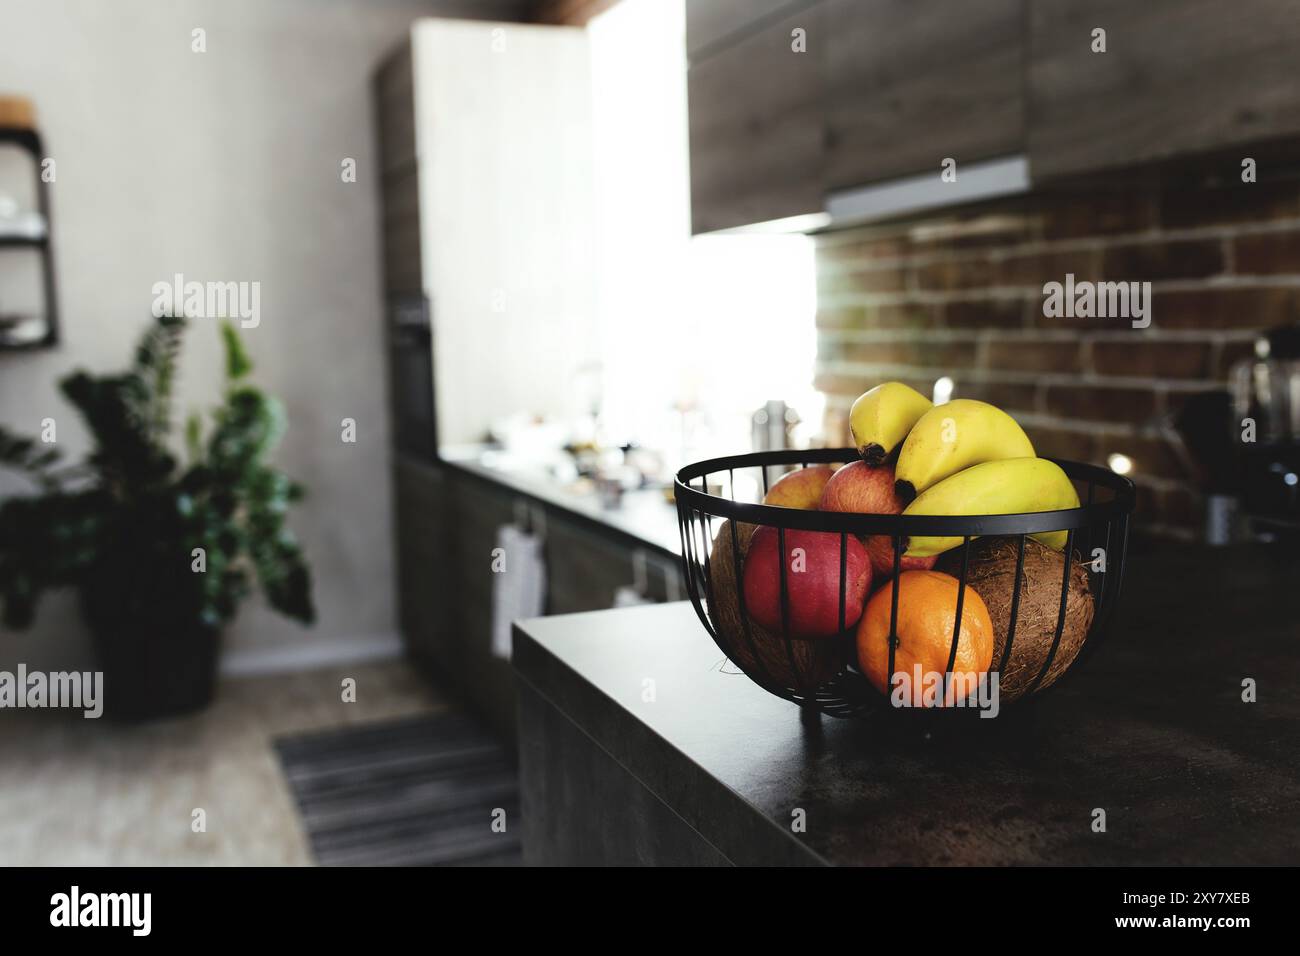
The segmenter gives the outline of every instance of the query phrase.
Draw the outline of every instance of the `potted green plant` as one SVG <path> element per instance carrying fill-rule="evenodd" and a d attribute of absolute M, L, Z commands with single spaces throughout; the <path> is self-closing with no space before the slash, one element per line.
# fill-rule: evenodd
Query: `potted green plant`
<path fill-rule="evenodd" d="M 83 463 L 66 467 L 54 446 L 0 431 L 0 463 L 30 475 L 39 493 L 10 497 L 0 504 L 0 603 L 5 624 L 18 630 L 31 624 L 41 592 L 55 588 L 75 588 L 102 666 L 106 712 L 127 719 L 188 713 L 207 705 L 214 691 L 220 632 L 257 581 L 272 607 L 306 624 L 314 620 L 309 566 L 285 522 L 290 506 L 302 496 L 302 488 L 266 462 L 284 429 L 282 406 L 246 381 L 252 365 L 232 324 L 222 324 L 226 380 L 224 400 L 206 422 L 196 412 L 186 420 L 183 455 L 172 449 L 172 390 L 185 319 L 163 316 L 142 336 L 129 371 L 101 377 L 79 370 L 61 380 L 61 391 L 87 424 L 94 444 Z"/>

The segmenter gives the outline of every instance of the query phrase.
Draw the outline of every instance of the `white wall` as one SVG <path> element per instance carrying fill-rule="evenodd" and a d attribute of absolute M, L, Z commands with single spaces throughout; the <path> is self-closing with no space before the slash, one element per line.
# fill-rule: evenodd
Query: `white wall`
<path fill-rule="evenodd" d="M 104 371 L 122 366 L 149 315 L 152 284 L 181 271 L 188 279 L 260 281 L 262 323 L 245 333 L 260 383 L 285 401 L 290 425 L 277 461 L 311 493 L 292 521 L 315 568 L 319 623 L 311 633 L 252 602 L 227 634 L 226 650 L 245 668 L 261 654 L 283 666 L 299 647 L 308 661 L 333 647 L 384 646 L 395 630 L 391 501 L 381 321 L 375 151 L 369 84 L 372 69 L 419 15 L 510 16 L 517 2 L 380 0 L 7 0 L 0 11 L 0 91 L 31 95 L 57 175 L 52 197 L 63 344 L 53 352 L 0 356 L 0 422 L 32 434 L 46 415 L 58 421 L 60 445 L 74 455 L 84 448 L 84 436 L 56 392 L 56 379 L 76 365 Z M 47 601 L 35 631 L 24 635 L 0 634 L 0 661 L 54 667 L 86 665 L 88 646 L 70 600 Z M 208 405 L 220 381 L 215 327 L 199 320 L 192 329 L 181 373 L 180 408 Z M 339 422 L 345 416 L 358 420 L 358 444 L 341 444 Z M 359 182 L 340 182 L 340 160 L 357 159 Z M 206 29 L 207 53 L 191 53 L 191 29 Z"/>

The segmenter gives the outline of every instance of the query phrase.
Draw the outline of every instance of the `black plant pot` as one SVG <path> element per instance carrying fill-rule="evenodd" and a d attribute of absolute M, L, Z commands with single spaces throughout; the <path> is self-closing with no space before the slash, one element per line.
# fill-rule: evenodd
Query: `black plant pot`
<path fill-rule="evenodd" d="M 106 552 L 80 591 L 82 613 L 90 628 L 103 675 L 104 713 L 115 719 L 138 721 L 183 715 L 205 708 L 214 698 L 220 630 L 200 617 L 203 575 L 192 571 L 188 560 L 173 560 L 173 535 L 142 522 L 133 534 L 122 534 L 114 548 Z"/>
<path fill-rule="evenodd" d="M 220 631 L 195 623 L 181 628 L 162 626 L 157 621 L 141 621 L 135 626 L 123 623 L 91 628 L 104 677 L 102 688 L 105 714 L 114 719 L 137 721 L 184 715 L 203 709 L 212 701 L 215 689 Z"/>

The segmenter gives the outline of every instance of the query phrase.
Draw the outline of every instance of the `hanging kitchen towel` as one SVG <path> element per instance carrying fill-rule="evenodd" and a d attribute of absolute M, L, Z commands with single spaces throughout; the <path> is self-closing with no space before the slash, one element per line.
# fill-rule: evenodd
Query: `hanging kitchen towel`
<path fill-rule="evenodd" d="M 654 603 L 651 599 L 647 597 L 633 585 L 625 585 L 617 588 L 613 598 L 613 607 L 618 608 L 643 605 Z"/>
<path fill-rule="evenodd" d="M 492 652 L 494 656 L 509 660 L 511 654 L 512 640 L 511 627 L 513 621 L 538 616 L 543 613 L 546 584 L 546 572 L 542 537 L 524 531 L 513 524 L 500 527 L 497 536 L 497 551 L 493 556 L 493 597 Z"/>

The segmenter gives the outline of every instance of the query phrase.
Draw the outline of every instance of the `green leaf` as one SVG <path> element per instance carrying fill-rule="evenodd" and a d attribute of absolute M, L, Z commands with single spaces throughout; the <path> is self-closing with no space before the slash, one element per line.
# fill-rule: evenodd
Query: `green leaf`
<path fill-rule="evenodd" d="M 310 570 L 297 543 L 287 533 L 274 541 L 266 543 L 255 551 L 254 562 L 262 589 L 271 606 L 288 616 L 307 624 L 313 623 L 316 617 L 311 596 L 311 577 Z"/>
<path fill-rule="evenodd" d="M 112 520 L 112 502 L 99 490 L 73 493 L 53 492 L 38 496 L 12 497 L 0 504 L 0 598 L 4 606 L 3 620 L 11 627 L 27 627 L 31 622 L 39 595 L 44 589 L 78 585 L 92 565 L 107 524 Z"/>
<path fill-rule="evenodd" d="M 137 346 L 134 368 L 128 378 L 132 380 L 131 396 L 136 403 L 132 410 L 154 442 L 164 442 L 171 430 L 171 401 L 177 363 L 186 321 L 182 317 L 163 316 L 143 335 Z"/>
<path fill-rule="evenodd" d="M 203 453 L 202 440 L 202 420 L 200 414 L 193 411 L 186 419 L 185 432 L 185 440 L 188 460 L 192 463 L 198 463 L 202 458 Z"/>
<path fill-rule="evenodd" d="M 233 326 L 223 326 L 228 387 L 206 437 L 200 415 L 190 414 L 183 429 L 189 464 L 182 470 L 169 450 L 172 395 L 185 321 L 167 316 L 154 323 L 140 339 L 130 367 L 120 374 L 98 375 L 76 370 L 60 382 L 63 393 L 85 421 L 94 443 L 84 464 L 52 469 L 57 452 L 0 429 L 0 463 L 38 474 L 43 494 L 0 501 L 0 618 L 13 627 L 30 625 L 44 590 L 68 586 L 79 590 L 83 612 L 93 628 L 116 632 L 158 627 L 183 634 L 197 623 L 215 627 L 231 619 L 255 582 L 278 611 L 308 623 L 314 620 L 311 574 L 306 558 L 285 524 L 292 504 L 303 495 L 300 486 L 266 461 L 286 427 L 283 406 L 243 380 L 252 367 Z M 189 557 L 196 546 L 206 550 L 206 573 L 192 573 Z"/>
<path fill-rule="evenodd" d="M 232 481 L 241 479 L 256 462 L 273 448 L 283 433 L 285 425 L 283 409 L 279 402 L 248 386 L 242 386 L 229 392 L 226 406 L 218 413 L 216 426 L 209 440 L 208 460 L 214 471 Z"/>
<path fill-rule="evenodd" d="M 229 321 L 222 321 L 221 330 L 226 356 L 226 371 L 227 379 L 231 382 L 237 381 L 251 372 L 253 365 L 243 345 L 235 326 Z"/>
<path fill-rule="evenodd" d="M 0 425 L 0 463 L 13 469 L 26 472 L 39 479 L 44 477 L 48 471 L 60 458 L 60 453 L 57 448 L 43 448 L 33 439 L 18 437 Z"/>
<path fill-rule="evenodd" d="M 93 436 L 95 447 L 90 459 L 107 482 L 124 490 L 149 487 L 167 478 L 175 463 L 167 449 L 158 442 L 147 419 L 140 411 L 148 384 L 135 373 L 95 378 L 82 370 L 68 376 L 61 383 L 62 392 L 80 413 Z"/>

